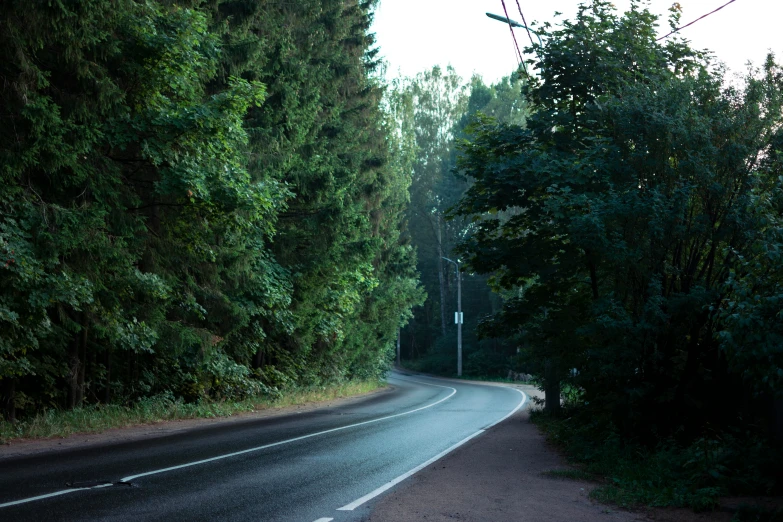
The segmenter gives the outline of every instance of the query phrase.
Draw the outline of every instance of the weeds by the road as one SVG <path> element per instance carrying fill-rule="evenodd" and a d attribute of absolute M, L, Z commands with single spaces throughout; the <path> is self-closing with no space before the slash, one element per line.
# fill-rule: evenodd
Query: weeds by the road
<path fill-rule="evenodd" d="M 751 433 L 736 434 L 722 433 L 700 439 L 688 446 L 682 446 L 671 440 L 661 441 L 656 447 L 646 447 L 582 424 L 567 414 L 561 417 L 553 418 L 537 410 L 531 417 L 549 440 L 563 449 L 570 461 L 580 466 L 580 474 L 600 479 L 602 484 L 590 494 L 596 500 L 626 507 L 641 506 L 664 507 L 689 507 L 699 512 L 717 508 L 720 496 L 762 496 L 779 492 L 780 486 L 776 480 L 777 470 L 771 468 L 771 464 L 780 460 L 772 455 L 775 450 Z M 560 473 L 561 478 L 568 478 L 564 473 Z"/>
<path fill-rule="evenodd" d="M 100 405 L 88 406 L 67 411 L 51 409 L 27 420 L 12 424 L 0 420 L 0 443 L 7 443 L 15 439 L 61 437 L 79 433 L 93 433 L 111 429 L 177 419 L 228 417 L 235 414 L 329 400 L 366 393 L 383 386 L 382 381 L 366 380 L 318 387 L 289 389 L 275 397 L 266 396 L 237 401 L 203 401 L 187 403 L 168 395 L 141 399 L 132 405 Z"/>
<path fill-rule="evenodd" d="M 783 508 L 773 509 L 766 509 L 753 506 L 741 506 L 732 519 L 732 522 L 783 522 Z"/>

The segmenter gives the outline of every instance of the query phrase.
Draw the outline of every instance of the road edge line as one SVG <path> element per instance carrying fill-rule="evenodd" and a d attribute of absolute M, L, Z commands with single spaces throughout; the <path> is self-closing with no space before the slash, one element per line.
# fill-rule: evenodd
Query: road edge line
<path fill-rule="evenodd" d="M 378 488 L 346 505 L 336 509 L 339 511 L 352 511 L 363 504 L 381 494 L 433 463 L 450 453 L 474 438 L 484 433 L 491 428 L 507 419 L 520 410 L 527 401 L 528 397 L 526 393 L 516 388 L 508 388 L 516 391 L 522 395 L 522 401 L 509 413 L 500 419 L 468 436 L 425 462 L 386 483 Z"/>
<path fill-rule="evenodd" d="M 322 435 L 377 422 L 406 415 L 430 408 L 447 400 L 454 396 L 457 392 L 456 388 L 412 380 L 407 380 L 421 384 L 453 390 L 449 395 L 435 402 L 422 407 L 388 416 L 330 429 L 256 447 L 183 464 L 137 474 L 123 478 L 118 482 L 130 482 L 136 479 L 220 460 L 266 449 Z M 0 509 L 13 506 L 71 493 L 87 489 L 94 489 L 107 486 L 103 485 L 92 488 L 79 488 L 60 490 L 43 495 L 25 498 L 0 504 Z"/>

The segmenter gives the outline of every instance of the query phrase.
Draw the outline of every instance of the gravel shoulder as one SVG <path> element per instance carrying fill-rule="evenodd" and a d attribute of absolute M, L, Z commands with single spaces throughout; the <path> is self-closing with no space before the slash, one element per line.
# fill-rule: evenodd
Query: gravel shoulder
<path fill-rule="evenodd" d="M 595 483 L 557 478 L 545 475 L 546 471 L 570 469 L 562 456 L 547 443 L 536 427 L 529 420 L 529 404 L 526 408 L 415 475 L 370 506 L 369 513 L 362 519 L 366 522 L 391 522 L 424 520 L 434 522 L 460 520 L 474 522 L 547 522 L 552 521 L 605 522 L 658 521 L 673 522 L 730 521 L 725 513 L 694 514 L 688 510 L 646 510 L 642 512 L 632 512 L 594 502 L 588 496 Z M 539 396 L 538 390 L 531 386 L 511 385 L 524 391 L 531 397 Z"/>

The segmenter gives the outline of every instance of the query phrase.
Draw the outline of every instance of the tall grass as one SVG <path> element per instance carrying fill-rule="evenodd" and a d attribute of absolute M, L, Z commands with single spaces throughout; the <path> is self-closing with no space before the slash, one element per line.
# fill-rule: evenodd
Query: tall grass
<path fill-rule="evenodd" d="M 276 397 L 265 396 L 236 401 L 215 401 L 203 400 L 193 403 L 186 403 L 169 395 L 164 395 L 142 399 L 130 406 L 116 405 L 95 405 L 69 410 L 48 410 L 29 419 L 13 423 L 0 421 L 0 443 L 6 444 L 13 440 L 64 437 L 79 433 L 96 433 L 111 429 L 181 419 L 228 417 L 240 413 L 274 409 L 353 396 L 369 392 L 384 386 L 383 382 L 376 380 L 365 380 L 325 386 L 288 389 Z"/>

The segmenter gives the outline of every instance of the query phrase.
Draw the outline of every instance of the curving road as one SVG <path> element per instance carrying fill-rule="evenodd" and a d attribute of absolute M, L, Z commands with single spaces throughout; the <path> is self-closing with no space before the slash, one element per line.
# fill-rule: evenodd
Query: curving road
<path fill-rule="evenodd" d="M 527 398 L 516 389 L 494 386 L 486 386 L 392 372 L 387 380 L 394 390 L 352 404 L 310 412 L 210 426 L 155 439 L 0 460 L 0 520 L 102 520 L 233 520 L 318 522 L 362 520 L 376 499 L 402 480 L 518 410 Z"/>

